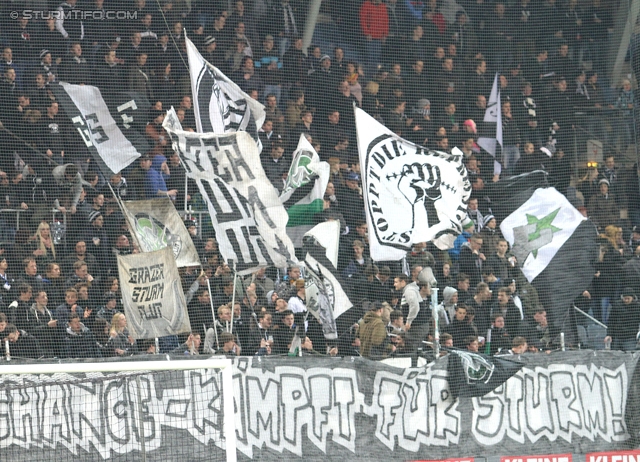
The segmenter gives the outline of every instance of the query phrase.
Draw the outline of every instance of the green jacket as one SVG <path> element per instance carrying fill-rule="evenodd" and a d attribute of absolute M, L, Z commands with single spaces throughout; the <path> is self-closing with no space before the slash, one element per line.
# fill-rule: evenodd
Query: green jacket
<path fill-rule="evenodd" d="M 375 360 L 387 357 L 391 350 L 390 345 L 387 340 L 387 334 L 385 325 L 380 316 L 374 311 L 369 311 L 364 315 L 363 320 L 360 326 L 359 333 L 361 343 L 360 350 L 361 355 L 366 358 Z"/>

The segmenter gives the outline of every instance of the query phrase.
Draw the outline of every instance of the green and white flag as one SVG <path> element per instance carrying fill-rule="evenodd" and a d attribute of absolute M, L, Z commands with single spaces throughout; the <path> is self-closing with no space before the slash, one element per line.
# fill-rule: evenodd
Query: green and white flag
<path fill-rule="evenodd" d="M 288 218 L 287 228 L 301 227 L 305 228 L 300 233 L 300 237 L 315 224 L 314 215 L 323 211 L 324 205 L 324 196 L 330 175 L 330 165 L 326 162 L 321 162 L 318 155 L 305 136 L 301 134 L 297 148 L 293 155 L 292 163 L 290 167 L 285 185 L 279 199 L 287 210 Z"/>
<path fill-rule="evenodd" d="M 167 198 L 154 199 L 138 201 L 123 201 L 121 204 L 124 215 L 131 230 L 140 247 L 141 252 L 152 252 L 167 247 L 171 248 L 178 267 L 193 266 L 200 265 L 199 257 L 190 235 L 171 200 Z"/>
<path fill-rule="evenodd" d="M 546 172 L 536 171 L 499 181 L 493 185 L 491 198 L 493 214 L 500 223 L 500 229 L 510 245 L 526 278 L 537 291 L 540 304 L 546 309 L 551 337 L 556 339 L 560 332 L 565 332 L 570 343 L 576 341 L 575 320 L 572 320 L 571 312 L 575 299 L 589 287 L 595 272 L 594 265 L 598 257 L 597 231 L 592 222 L 577 211 L 561 193 L 547 185 Z"/>
<path fill-rule="evenodd" d="M 530 198 L 503 220 L 500 226 L 503 235 L 508 241 L 525 277 L 531 282 L 548 266 L 558 251 L 569 239 L 578 227 L 586 218 L 575 208 L 570 204 L 566 197 L 553 188 L 541 188 L 534 191 Z"/>

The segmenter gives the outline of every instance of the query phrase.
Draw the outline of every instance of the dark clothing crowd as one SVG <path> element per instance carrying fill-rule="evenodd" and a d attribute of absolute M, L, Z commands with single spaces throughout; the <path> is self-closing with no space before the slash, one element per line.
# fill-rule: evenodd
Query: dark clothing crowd
<path fill-rule="evenodd" d="M 496 353 L 546 349 L 555 345 L 535 290 L 523 277 L 492 213 L 487 191 L 501 179 L 538 170 L 546 170 L 550 183 L 599 228 L 601 250 L 593 283 L 575 305 L 606 325 L 613 348 L 633 349 L 640 322 L 640 169 L 616 163 L 616 155 L 635 143 L 637 107 L 632 80 L 614 82 L 615 92 L 601 88 L 614 11 L 599 1 L 473 1 L 345 0 L 324 2 L 321 12 L 332 25 L 336 44 L 331 50 L 315 44 L 302 48 L 308 3 L 301 0 L 170 1 L 128 0 L 17 0 L 0 4 L 0 208 L 16 211 L 0 214 L 0 338 L 7 340 L 7 354 L 19 357 L 96 357 L 154 353 L 252 355 L 362 355 L 376 360 L 430 349 L 437 318 L 444 345 Z M 190 38 L 202 55 L 250 96 L 266 105 L 266 118 L 259 130 L 262 166 L 273 187 L 281 192 L 300 136 L 304 135 L 331 169 L 323 209 L 312 217 L 314 222 L 340 221 L 340 248 L 336 271 L 354 307 L 337 319 L 338 339 L 325 340 L 321 321 L 308 311 L 303 268 L 264 268 L 237 280 L 221 257 L 203 198 L 186 173 L 162 125 L 166 110 L 173 106 L 185 131 L 196 131 L 185 38 Z M 370 256 L 353 106 L 360 107 L 401 137 L 428 148 L 449 152 L 456 146 L 462 151 L 472 189 L 467 225 L 451 250 L 442 252 L 430 243 L 419 243 L 399 262 L 373 262 Z M 180 269 L 193 332 L 188 335 L 136 341 L 129 332 L 121 298 L 116 257 L 139 252 L 117 201 L 170 197 L 178 210 L 193 210 L 184 219 L 204 266 Z M 66 115 L 51 89 L 63 82 L 97 87 L 106 101 L 116 92 L 130 92 L 147 100 L 150 107 L 141 133 L 150 149 L 116 176 L 100 171 L 90 153 L 84 131 Z M 582 168 L 573 158 L 576 109 L 589 115 L 588 131 L 605 146 L 604 164 Z M 479 137 L 496 138 L 496 126 L 483 123 L 495 83 L 500 96 L 502 147 L 489 153 Z M 441 289 L 438 307 L 431 307 L 431 293 L 436 284 Z"/>

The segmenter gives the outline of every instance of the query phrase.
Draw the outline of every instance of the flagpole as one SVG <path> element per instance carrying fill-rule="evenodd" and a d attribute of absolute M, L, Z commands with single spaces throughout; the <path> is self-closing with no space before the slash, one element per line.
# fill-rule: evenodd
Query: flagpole
<path fill-rule="evenodd" d="M 234 259 L 233 266 L 233 272 L 234 276 L 233 285 L 232 304 L 231 309 L 231 320 L 230 333 L 233 333 L 234 308 L 235 304 L 236 292 L 236 283 L 237 277 L 236 266 L 236 262 Z"/>
<path fill-rule="evenodd" d="M 185 171 L 185 185 L 184 210 L 186 214 L 188 211 L 187 203 L 188 201 L 188 177 L 186 174 L 186 168 Z M 182 164 L 182 160 L 179 155 L 180 161 Z"/>
<path fill-rule="evenodd" d="M 106 182 L 111 192 L 117 203 L 120 210 L 125 218 L 127 217 L 124 206 L 122 204 L 120 198 L 116 194 L 112 187 L 110 181 L 110 177 Z M 139 250 L 142 251 L 141 245 L 135 232 L 131 228 L 128 220 L 126 220 L 127 226 L 130 230 L 131 235 L 137 245 Z M 166 225 L 165 228 L 166 230 Z"/>
<path fill-rule="evenodd" d="M 606 329 L 608 328 L 607 325 L 606 325 L 582 310 L 574 305 L 573 304 L 573 309 L 575 310 L 595 323 L 600 326 Z"/>
<path fill-rule="evenodd" d="M 432 308 L 432 317 L 434 321 L 434 345 L 433 345 L 435 357 L 437 359 L 440 353 L 440 335 L 439 331 L 438 308 L 438 288 L 432 288 L 431 302 Z"/>
<path fill-rule="evenodd" d="M 215 310 L 213 305 L 213 301 L 211 289 L 210 282 L 209 278 L 205 275 L 207 283 L 209 293 L 210 305 L 212 311 L 213 321 L 213 327 L 216 343 L 217 350 L 219 350 L 220 349 L 217 330 L 216 321 Z M 202 265 L 201 267 L 201 271 L 203 272 Z M 206 331 L 205 334 L 206 336 Z"/>
<path fill-rule="evenodd" d="M 41 157 L 47 160 L 57 166 L 60 165 L 51 158 L 44 153 L 39 150 L 17 135 L 10 130 L 5 127 L 0 123 L 0 131 L 4 131 L 10 136 L 24 144 L 29 149 L 37 154 Z"/>

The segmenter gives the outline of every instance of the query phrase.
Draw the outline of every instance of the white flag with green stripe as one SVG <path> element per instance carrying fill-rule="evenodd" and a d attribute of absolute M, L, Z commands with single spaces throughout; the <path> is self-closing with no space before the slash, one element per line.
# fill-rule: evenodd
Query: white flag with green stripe
<path fill-rule="evenodd" d="M 321 162 L 317 153 L 302 133 L 297 148 L 293 155 L 292 163 L 288 173 L 287 179 L 280 198 L 287 211 L 289 218 L 287 228 L 315 224 L 314 215 L 324 210 L 324 196 L 330 175 L 330 165 L 326 162 Z"/>

